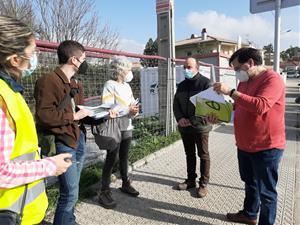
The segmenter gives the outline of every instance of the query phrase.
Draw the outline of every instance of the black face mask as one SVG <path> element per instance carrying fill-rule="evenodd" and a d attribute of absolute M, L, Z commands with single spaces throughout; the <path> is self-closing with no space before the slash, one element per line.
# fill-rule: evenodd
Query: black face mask
<path fill-rule="evenodd" d="M 78 69 L 78 73 L 81 74 L 85 74 L 87 71 L 88 67 L 88 63 L 85 61 L 83 62 L 82 62 Z"/>

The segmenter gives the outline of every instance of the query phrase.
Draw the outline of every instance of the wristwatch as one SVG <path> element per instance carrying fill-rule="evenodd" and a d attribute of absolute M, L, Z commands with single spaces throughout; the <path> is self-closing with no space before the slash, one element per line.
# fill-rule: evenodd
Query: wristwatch
<path fill-rule="evenodd" d="M 232 89 L 230 92 L 229 96 L 232 97 L 233 94 L 236 89 Z"/>

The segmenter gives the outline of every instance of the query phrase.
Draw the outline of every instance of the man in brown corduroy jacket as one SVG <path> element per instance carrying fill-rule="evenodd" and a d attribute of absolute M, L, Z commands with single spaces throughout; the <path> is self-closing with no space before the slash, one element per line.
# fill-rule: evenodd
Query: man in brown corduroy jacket
<path fill-rule="evenodd" d="M 72 160 L 72 164 L 66 172 L 59 176 L 60 195 L 53 223 L 55 225 L 71 225 L 75 224 L 74 208 L 78 198 L 80 176 L 84 160 L 85 152 L 85 139 L 84 134 L 79 127 L 79 120 L 89 115 L 88 111 L 83 109 L 76 111 L 76 106 L 83 103 L 83 90 L 81 84 L 72 77 L 77 73 L 85 74 L 87 68 L 86 57 L 84 47 L 77 42 L 68 40 L 61 43 L 58 47 L 57 53 L 60 65 L 52 72 L 43 76 L 37 80 L 35 87 L 34 95 L 36 102 L 36 121 L 39 127 L 51 134 L 55 135 L 55 141 L 56 153 L 69 153 L 73 156 L 68 160 Z"/>

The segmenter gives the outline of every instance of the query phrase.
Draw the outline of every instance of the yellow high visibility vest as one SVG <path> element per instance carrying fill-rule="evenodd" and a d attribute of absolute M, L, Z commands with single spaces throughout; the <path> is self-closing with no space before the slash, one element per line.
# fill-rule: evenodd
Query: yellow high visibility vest
<path fill-rule="evenodd" d="M 38 150 L 38 142 L 34 120 L 32 115 L 23 97 L 19 92 L 15 92 L 0 78 L 0 94 L 3 98 L 7 106 L 7 108 L 16 126 L 16 134 L 14 147 L 10 159 L 11 161 L 26 160 L 34 160 L 41 159 Z M 31 225 L 40 223 L 44 217 L 48 204 L 47 197 L 45 191 L 45 187 L 43 179 L 28 184 L 28 188 L 23 215 L 22 225 Z M 0 189 L 0 210 L 9 210 L 20 213 L 25 187 L 25 184 L 17 187 L 8 189 Z"/>

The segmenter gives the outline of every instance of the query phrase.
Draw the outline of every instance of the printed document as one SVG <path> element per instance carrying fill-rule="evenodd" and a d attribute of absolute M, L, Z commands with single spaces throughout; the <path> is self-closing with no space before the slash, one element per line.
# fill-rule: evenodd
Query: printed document
<path fill-rule="evenodd" d="M 220 121 L 225 122 L 229 122 L 232 120 L 233 112 L 233 105 L 232 103 L 225 100 L 224 95 L 218 93 L 214 91 L 212 87 L 195 95 L 190 98 L 190 100 L 195 106 L 195 116 L 203 117 L 211 114 L 215 115 L 218 119 Z"/>

